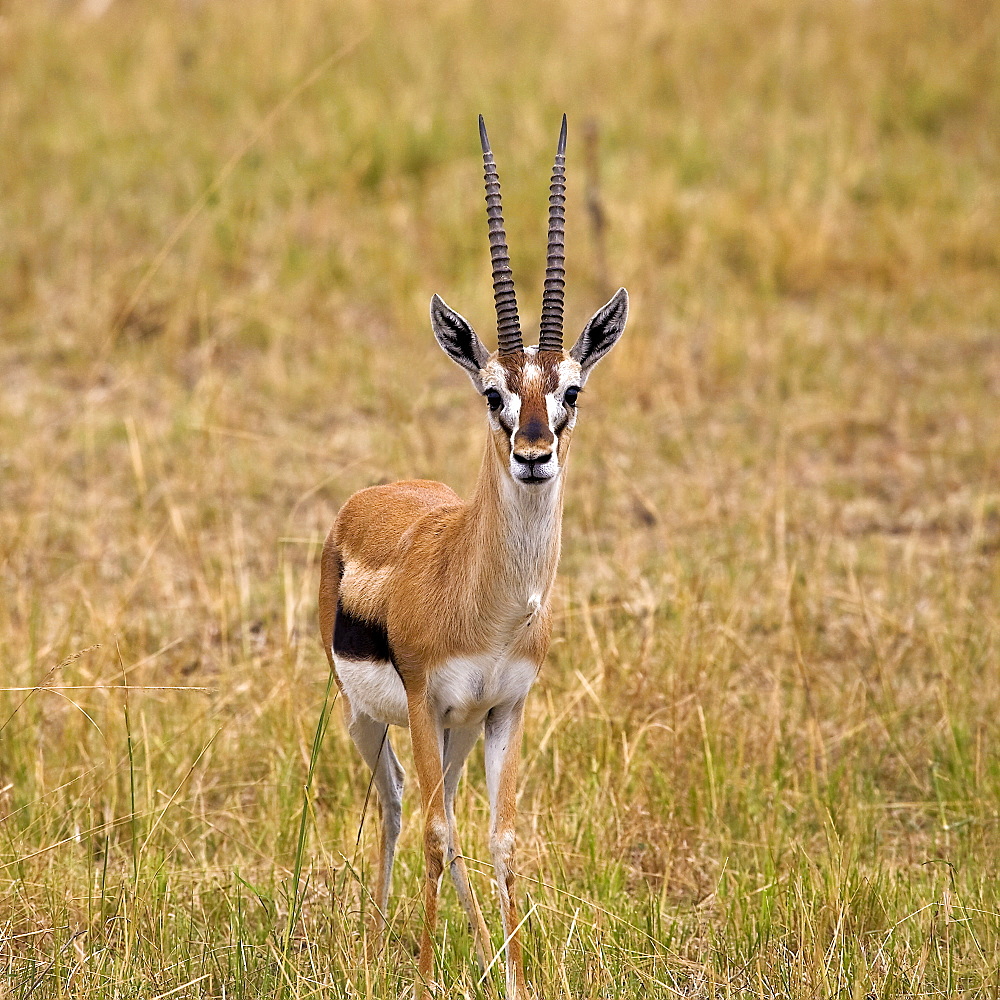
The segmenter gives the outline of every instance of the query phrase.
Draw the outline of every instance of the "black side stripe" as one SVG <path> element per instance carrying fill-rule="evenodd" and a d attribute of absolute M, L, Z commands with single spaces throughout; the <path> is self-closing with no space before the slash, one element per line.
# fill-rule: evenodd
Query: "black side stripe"
<path fill-rule="evenodd" d="M 338 601 L 333 638 L 333 649 L 335 654 L 354 660 L 367 660 L 392 663 L 398 674 L 398 669 L 385 627 L 380 623 L 368 622 L 346 610 L 343 606 L 342 601 Z"/>

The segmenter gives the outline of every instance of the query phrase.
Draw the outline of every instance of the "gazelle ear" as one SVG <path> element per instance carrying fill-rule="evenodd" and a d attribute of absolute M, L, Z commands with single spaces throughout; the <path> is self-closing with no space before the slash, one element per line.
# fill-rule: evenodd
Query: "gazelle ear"
<path fill-rule="evenodd" d="M 594 314 L 570 352 L 571 357 L 579 362 L 585 373 L 611 349 L 623 333 L 628 315 L 628 292 L 621 287 L 610 300 Z"/>
<path fill-rule="evenodd" d="M 458 364 L 466 370 L 478 391 L 483 391 L 479 373 L 489 359 L 489 353 L 467 320 L 448 306 L 436 293 L 431 299 L 430 310 L 431 324 L 436 340 L 445 352 Z"/>

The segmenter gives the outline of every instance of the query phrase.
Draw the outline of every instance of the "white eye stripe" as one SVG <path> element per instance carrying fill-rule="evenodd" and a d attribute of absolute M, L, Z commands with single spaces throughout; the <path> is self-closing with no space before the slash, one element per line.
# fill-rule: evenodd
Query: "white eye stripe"
<path fill-rule="evenodd" d="M 515 394 L 511 394 L 508 402 L 504 409 L 505 415 L 509 415 L 509 425 L 514 428 L 513 433 L 516 433 L 518 428 L 521 408 L 521 398 Z"/>
<path fill-rule="evenodd" d="M 546 394 L 545 399 L 550 430 L 555 432 L 559 418 L 562 413 L 562 407 L 555 394 Z"/>

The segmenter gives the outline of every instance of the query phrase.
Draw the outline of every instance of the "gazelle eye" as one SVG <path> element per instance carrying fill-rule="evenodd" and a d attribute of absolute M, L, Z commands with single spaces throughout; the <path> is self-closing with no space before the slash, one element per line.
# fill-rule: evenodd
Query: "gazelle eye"
<path fill-rule="evenodd" d="M 487 400 L 490 410 L 495 412 L 500 409 L 502 402 L 502 398 L 499 392 L 494 389 L 488 389 L 484 394 Z"/>
<path fill-rule="evenodd" d="M 572 407 L 575 407 L 580 390 L 580 387 L 576 386 L 571 386 L 565 391 L 564 400 L 566 404 Z"/>

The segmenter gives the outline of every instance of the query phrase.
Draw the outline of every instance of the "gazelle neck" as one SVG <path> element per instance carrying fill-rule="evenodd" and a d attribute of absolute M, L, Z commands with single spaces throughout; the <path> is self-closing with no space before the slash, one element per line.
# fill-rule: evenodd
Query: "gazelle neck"
<path fill-rule="evenodd" d="M 508 610 L 501 605 L 508 605 L 511 613 L 523 615 L 525 607 L 546 605 L 555 575 L 560 552 L 563 499 L 563 470 L 552 483 L 529 486 L 514 482 L 505 467 L 492 439 L 488 439 L 478 480 L 467 506 L 479 559 L 480 593 L 498 604 L 497 611 Z"/>

